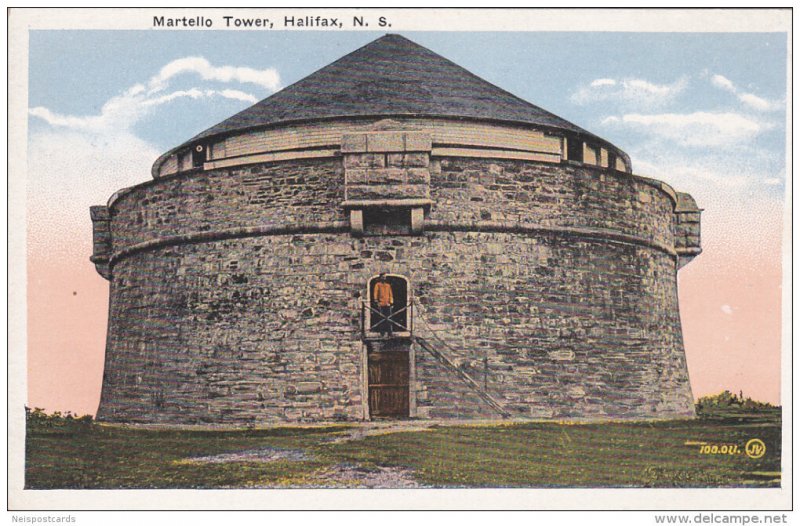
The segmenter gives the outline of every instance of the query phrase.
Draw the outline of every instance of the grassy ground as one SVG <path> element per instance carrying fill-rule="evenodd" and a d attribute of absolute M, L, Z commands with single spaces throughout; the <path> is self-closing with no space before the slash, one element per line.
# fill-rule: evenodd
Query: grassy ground
<path fill-rule="evenodd" d="M 368 436 L 352 436 L 362 428 L 344 426 L 223 431 L 144 430 L 90 424 L 28 425 L 26 448 L 26 487 L 32 489 L 59 488 L 207 488 L 364 486 L 364 479 L 330 476 L 345 466 L 350 474 L 401 471 L 421 485 L 439 487 L 769 487 L 780 486 L 780 409 L 762 409 L 755 413 L 738 410 L 713 410 L 696 419 L 643 423 L 599 423 L 585 424 L 537 423 L 473 426 L 441 426 Z M 223 454 L 237 454 L 258 450 L 294 453 L 294 458 L 269 461 L 231 460 L 207 463 L 197 458 Z M 712 445 L 739 445 L 740 454 L 702 454 L 700 441 Z M 746 443 L 756 437 L 764 442 L 767 451 L 762 458 L 751 458 L 743 452 Z"/>

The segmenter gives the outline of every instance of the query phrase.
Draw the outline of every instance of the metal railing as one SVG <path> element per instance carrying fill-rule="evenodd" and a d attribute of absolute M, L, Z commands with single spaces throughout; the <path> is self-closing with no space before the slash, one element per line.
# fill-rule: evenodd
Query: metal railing
<path fill-rule="evenodd" d="M 387 315 L 381 312 L 375 302 L 361 299 L 361 323 L 362 339 L 374 338 L 375 333 L 380 332 L 384 323 L 391 324 L 394 332 L 402 333 L 402 337 L 408 337 L 446 367 L 455 373 L 461 380 L 465 384 L 496 412 L 503 418 L 511 418 L 512 414 L 506 409 L 504 405 L 489 392 L 488 385 L 488 358 L 484 358 L 484 387 L 478 381 L 456 364 L 448 354 L 421 336 L 413 336 L 415 298 L 412 297 L 404 307 Z M 421 325 L 422 334 L 426 334 L 435 339 L 438 345 L 451 351 L 457 353 L 456 349 L 449 344 L 428 324 L 423 314 L 424 306 L 419 304 L 419 311 L 418 315 Z M 401 323 L 395 317 L 407 311 L 405 326 Z"/>
<path fill-rule="evenodd" d="M 366 338 L 376 333 L 390 331 L 380 331 L 388 324 L 391 328 L 391 332 L 399 332 L 409 336 L 413 336 L 414 301 L 412 297 L 405 306 L 397 310 L 392 310 L 390 314 L 386 315 L 379 308 L 375 302 L 363 300 L 361 302 L 361 324 L 362 338 Z M 405 312 L 406 314 L 405 326 L 399 320 L 400 315 Z"/>

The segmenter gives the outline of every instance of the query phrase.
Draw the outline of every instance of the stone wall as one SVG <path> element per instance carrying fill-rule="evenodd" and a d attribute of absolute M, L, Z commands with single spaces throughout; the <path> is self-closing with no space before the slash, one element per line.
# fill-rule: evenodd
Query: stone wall
<path fill-rule="evenodd" d="M 660 417 L 692 414 L 692 399 L 684 361 L 678 316 L 674 259 L 653 249 L 617 244 L 525 237 L 514 234 L 439 232 L 417 237 L 351 239 L 345 234 L 261 237 L 182 246 L 142 253 L 122 260 L 115 266 L 104 391 L 98 419 L 176 423 L 253 423 L 323 420 L 357 420 L 363 418 L 362 365 L 358 297 L 371 277 L 381 270 L 408 276 L 419 305 L 415 331 L 477 381 L 515 417 Z M 451 370 L 417 348 L 416 378 L 417 417 L 423 418 L 499 417 Z"/>
<path fill-rule="evenodd" d="M 417 346 L 412 415 L 422 418 L 497 418 L 497 411 L 462 380 L 465 373 L 512 416 L 521 418 L 580 417 L 614 418 L 692 416 L 693 402 L 685 364 L 677 300 L 674 204 L 669 194 L 631 176 L 597 168 L 519 161 L 434 158 L 431 163 L 431 229 L 418 236 L 351 236 L 348 232 L 262 235 L 160 246 L 111 259 L 111 306 L 103 390 L 98 419 L 113 421 L 229 424 L 359 420 L 366 417 L 359 300 L 370 278 L 381 271 L 407 276 L 418 302 L 416 332 L 447 358 L 460 373 Z M 198 172 L 152 182 L 124 194 L 110 206 L 114 252 L 163 237 L 274 224 L 290 225 L 305 222 L 343 222 L 344 174 L 341 160 L 311 160 Z M 496 223 L 553 226 L 553 231 L 471 231 L 463 225 Z M 610 236 L 588 238 L 554 227 L 593 228 Z M 643 241 L 620 241 L 609 234 L 623 234 Z"/>
<path fill-rule="evenodd" d="M 344 172 L 341 160 L 328 159 L 263 164 L 204 172 L 200 171 L 150 182 L 125 193 L 111 205 L 114 249 L 118 251 L 135 244 L 161 237 L 267 224 L 293 224 L 297 223 L 342 220 L 346 216 L 339 206 L 344 198 Z"/>
<path fill-rule="evenodd" d="M 628 174 L 592 167 L 577 166 L 569 164 L 556 165 L 515 161 L 454 158 L 441 158 L 433 160 L 431 168 L 431 198 L 434 202 L 431 212 L 432 218 L 448 221 L 468 222 L 477 220 L 527 222 L 548 226 L 605 228 L 655 241 L 668 246 L 673 246 L 672 214 L 675 204 L 666 193 Z"/>
<path fill-rule="evenodd" d="M 115 266 L 103 392 L 98 418 L 111 420 L 195 423 L 211 422 L 232 423 L 356 419 L 361 418 L 360 385 L 361 369 L 358 301 L 350 284 L 341 278 L 351 264 L 344 259 L 351 251 L 335 236 L 278 236 L 179 246 L 130 256 Z"/>
<path fill-rule="evenodd" d="M 667 193 L 628 174 L 598 168 L 522 161 L 457 158 L 433 158 L 430 164 L 430 196 L 434 203 L 428 217 L 436 220 L 453 222 L 500 221 L 537 224 L 542 226 L 603 228 L 653 241 L 668 247 L 674 247 L 673 201 Z M 348 217 L 340 205 L 346 199 L 343 159 L 272 163 L 192 173 L 156 180 L 126 192 L 111 205 L 113 250 L 118 252 L 136 244 L 163 237 L 266 225 L 291 225 L 306 222 L 341 221 Z M 379 158 L 383 163 L 389 155 Z"/>

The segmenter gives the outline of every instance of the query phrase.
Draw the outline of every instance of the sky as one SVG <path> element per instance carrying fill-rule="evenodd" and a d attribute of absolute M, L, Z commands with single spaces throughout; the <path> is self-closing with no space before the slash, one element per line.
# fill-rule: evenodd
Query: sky
<path fill-rule="evenodd" d="M 413 32 L 401 33 L 493 83 L 612 142 L 631 156 L 634 173 L 661 179 L 680 191 L 691 193 L 703 210 L 703 253 L 679 272 L 680 305 L 690 378 L 696 398 L 727 389 L 773 403 L 780 403 L 781 247 L 786 171 L 786 33 L 769 33 Z M 93 415 L 100 397 L 108 306 L 108 285 L 89 262 L 92 240 L 89 206 L 105 203 L 116 190 L 151 179 L 150 166 L 161 153 L 383 34 L 376 32 L 98 31 L 29 31 L 28 172 L 28 406 Z"/>

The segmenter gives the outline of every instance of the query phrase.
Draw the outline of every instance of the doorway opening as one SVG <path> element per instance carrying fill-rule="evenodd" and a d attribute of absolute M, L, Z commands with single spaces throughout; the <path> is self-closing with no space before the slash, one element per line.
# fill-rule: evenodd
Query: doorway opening
<path fill-rule="evenodd" d="M 393 333 L 404 333 L 411 332 L 411 297 L 409 284 L 406 278 L 400 275 L 386 274 L 386 281 L 391 288 L 392 298 L 392 306 L 390 312 L 380 308 L 375 297 L 376 286 L 380 280 L 380 276 L 373 276 L 368 283 L 368 306 L 366 320 L 365 334 L 387 332 L 390 325 Z"/>
<path fill-rule="evenodd" d="M 370 418 L 397 418 L 410 417 L 410 353 L 405 350 L 368 350 L 367 355 L 368 369 L 368 401 Z"/>

